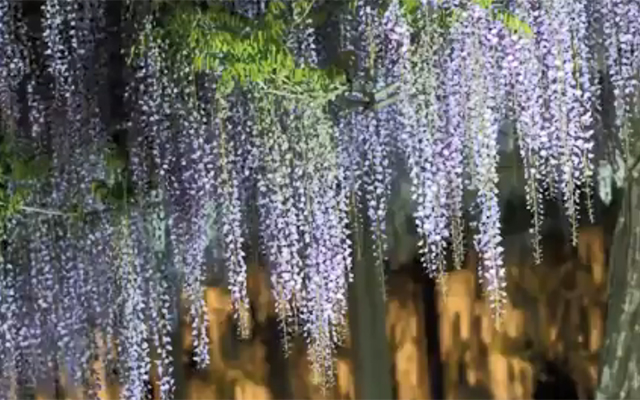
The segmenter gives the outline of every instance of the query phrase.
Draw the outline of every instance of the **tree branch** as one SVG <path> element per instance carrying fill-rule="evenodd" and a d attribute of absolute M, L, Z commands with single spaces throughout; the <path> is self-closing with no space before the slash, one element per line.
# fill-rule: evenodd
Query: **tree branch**
<path fill-rule="evenodd" d="M 66 216 L 68 217 L 77 216 L 80 214 L 74 213 L 66 213 L 56 210 L 45 209 L 36 207 L 24 206 L 23 206 L 19 208 L 27 212 L 45 214 L 45 215 L 60 216 Z"/>

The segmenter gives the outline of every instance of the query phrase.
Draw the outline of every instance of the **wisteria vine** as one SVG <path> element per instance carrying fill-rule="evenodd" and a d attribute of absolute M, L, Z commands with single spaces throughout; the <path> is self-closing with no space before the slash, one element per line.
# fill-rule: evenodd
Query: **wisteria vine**
<path fill-rule="evenodd" d="M 118 371 L 122 399 L 142 399 L 153 370 L 162 399 L 173 397 L 171 337 L 178 324 L 180 305 L 186 303 L 198 365 L 209 363 L 207 315 L 202 291 L 213 274 L 224 272 L 240 335 L 247 339 L 253 332 L 247 284 L 248 267 L 257 260 L 267 268 L 286 353 L 290 350 L 292 335 L 300 332 L 306 340 L 314 378 L 324 388 L 334 382 L 333 357 L 347 330 L 347 291 L 353 262 L 371 262 L 383 282 L 388 259 L 387 219 L 397 160 L 403 161 L 410 177 L 415 221 L 425 271 L 444 283 L 448 264 L 461 268 L 468 245 L 479 253 L 478 273 L 498 323 L 506 300 L 499 185 L 500 135 L 504 121 L 514 122 L 524 172 L 526 199 L 531 216 L 532 247 L 536 263 L 542 262 L 541 237 L 546 199 L 555 198 L 563 204 L 575 243 L 579 219 L 592 216 L 595 144 L 613 139 L 628 160 L 632 147 L 631 121 L 637 116 L 640 78 L 640 0 L 519 0 L 504 2 L 469 0 L 355 0 L 331 21 L 338 29 L 334 44 L 343 63 L 341 72 L 325 67 L 332 57 L 313 15 L 324 2 L 273 2 L 240 0 L 215 6 L 213 18 L 201 18 L 207 10 L 184 14 L 195 19 L 185 47 L 163 32 L 166 10 L 152 2 L 129 2 L 119 21 L 122 49 L 122 119 L 116 127 L 109 59 L 110 22 L 105 0 L 46 0 L 38 15 L 29 14 L 23 1 L 0 0 L 0 152 L 8 161 L 0 160 L 0 393 L 17 399 L 64 374 L 66 383 L 83 388 L 86 398 L 96 398 L 101 386 L 95 363 Z M 615 97 L 615 133 L 601 128 L 604 85 L 610 85 Z M 207 38 L 218 22 L 231 29 L 244 25 L 268 29 L 255 35 L 259 47 L 247 40 L 247 29 L 232 34 L 220 28 L 219 42 Z M 42 27 L 36 38 L 26 35 L 35 18 Z M 208 256 L 214 249 L 222 264 L 214 268 Z M 44 173 L 25 173 L 38 164 Z M 514 20 L 528 29 L 513 30 Z M 276 19 L 289 14 L 292 24 Z"/>

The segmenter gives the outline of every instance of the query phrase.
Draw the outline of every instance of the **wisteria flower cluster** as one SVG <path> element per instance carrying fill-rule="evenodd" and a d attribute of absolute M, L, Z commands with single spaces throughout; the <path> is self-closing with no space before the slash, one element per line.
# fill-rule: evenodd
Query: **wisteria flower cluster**
<path fill-rule="evenodd" d="M 540 235 L 546 198 L 557 197 L 563 204 L 575 239 L 583 203 L 590 215 L 597 132 L 614 137 L 627 157 L 632 139 L 630 121 L 639 112 L 637 99 L 640 71 L 640 0 L 520 0 L 501 2 L 466 0 L 394 1 L 356 0 L 351 12 L 335 16 L 338 52 L 353 55 L 348 90 L 368 99 L 351 108 L 338 101 L 318 102 L 319 97 L 281 90 L 286 80 L 221 84 L 225 63 L 195 71 L 190 48 L 176 49 L 155 32 L 162 20 L 140 1 L 121 21 L 122 43 L 144 42 L 143 51 L 134 53 L 120 78 L 124 83 L 119 107 L 106 94 L 115 81 L 109 67 L 109 2 L 102 0 L 46 0 L 39 16 L 41 31 L 35 39 L 26 33 L 33 21 L 18 0 L 0 0 L 0 120 L 4 142 L 10 137 L 25 157 L 46 157 L 50 162 L 46 176 L 38 179 L 0 179 L 1 188 L 9 194 L 27 188 L 30 194 L 19 213 L 2 213 L 0 257 L 0 393 L 18 399 L 63 375 L 67 382 L 84 388 L 86 397 L 95 398 L 102 384 L 94 367 L 97 361 L 118 373 L 122 399 L 142 399 L 153 371 L 163 398 L 171 398 L 174 391 L 171 337 L 179 322 L 179 307 L 186 303 L 198 365 L 206 366 L 209 360 L 207 316 L 202 290 L 211 274 L 223 270 L 232 300 L 240 337 L 252 335 L 252 313 L 246 281 L 253 254 L 269 269 L 272 294 L 287 353 L 296 332 L 305 336 L 313 374 L 322 387 L 334 382 L 333 357 L 347 330 L 347 292 L 353 263 L 370 261 L 383 283 L 387 264 L 389 203 L 399 164 L 408 171 L 417 233 L 425 270 L 444 281 L 448 264 L 460 269 L 468 243 L 480 256 L 478 272 L 498 323 L 506 300 L 498 169 L 500 129 L 505 120 L 513 122 L 524 167 L 535 260 L 541 262 Z M 296 67 L 319 70 L 330 54 L 308 9 L 294 7 L 296 23 L 284 34 Z M 615 97 L 614 132 L 602 129 L 603 85 L 611 85 Z M 259 18 L 267 9 L 265 1 L 237 0 L 229 6 L 248 19 Z M 510 15 L 531 29 L 518 33 L 496 15 Z M 114 129 L 110 121 L 118 107 L 126 123 Z M 216 270 L 208 256 L 213 250 L 223 262 Z"/>

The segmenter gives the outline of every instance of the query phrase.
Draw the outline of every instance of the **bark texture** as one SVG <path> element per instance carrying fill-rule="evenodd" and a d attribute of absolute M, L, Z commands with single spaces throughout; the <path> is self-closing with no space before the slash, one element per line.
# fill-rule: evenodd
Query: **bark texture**
<path fill-rule="evenodd" d="M 606 322 L 606 335 L 600 358 L 600 378 L 596 399 L 640 399 L 640 231 L 640 179 L 634 176 L 628 183 L 614 234 L 609 263 L 609 298 Z"/>

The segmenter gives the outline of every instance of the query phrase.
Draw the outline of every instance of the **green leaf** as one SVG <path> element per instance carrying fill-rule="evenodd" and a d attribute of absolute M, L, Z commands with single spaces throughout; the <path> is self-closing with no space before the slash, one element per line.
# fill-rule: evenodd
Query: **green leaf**
<path fill-rule="evenodd" d="M 91 192 L 94 197 L 98 200 L 103 202 L 106 201 L 109 195 L 109 187 L 107 183 L 101 180 L 94 180 L 91 184 Z"/>
<path fill-rule="evenodd" d="M 18 160 L 13 163 L 12 168 L 12 179 L 16 181 L 23 181 L 28 179 L 29 175 L 29 171 L 27 163 Z"/>
<path fill-rule="evenodd" d="M 316 28 L 321 26 L 325 23 L 329 16 L 329 11 L 325 8 L 327 7 L 324 7 L 319 10 L 311 15 L 311 20 L 310 24 L 311 26 Z"/>

